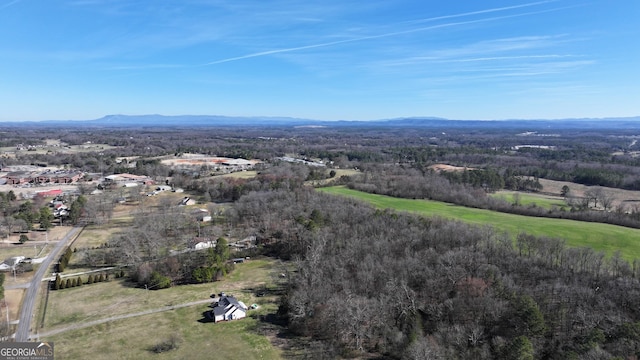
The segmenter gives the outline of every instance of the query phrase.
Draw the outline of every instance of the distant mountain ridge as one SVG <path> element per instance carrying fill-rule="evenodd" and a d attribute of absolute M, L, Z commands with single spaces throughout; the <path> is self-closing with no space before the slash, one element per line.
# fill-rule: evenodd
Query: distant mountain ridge
<path fill-rule="evenodd" d="M 154 114 L 147 115 L 108 115 L 98 119 L 90 120 L 54 120 L 11 122 L 0 122 L 1 127 L 95 127 L 99 128 L 120 127 L 236 127 L 368 127 L 447 128 L 479 128 L 494 129 L 498 128 L 525 129 L 538 129 L 542 128 L 553 129 L 594 129 L 613 128 L 640 129 L 640 117 L 587 118 L 523 120 L 516 119 L 508 120 L 454 120 L 435 117 L 410 117 L 390 119 L 370 120 L 344 120 L 332 121 L 285 117 L 237 117 L 217 115 L 187 115 L 169 116 Z"/>

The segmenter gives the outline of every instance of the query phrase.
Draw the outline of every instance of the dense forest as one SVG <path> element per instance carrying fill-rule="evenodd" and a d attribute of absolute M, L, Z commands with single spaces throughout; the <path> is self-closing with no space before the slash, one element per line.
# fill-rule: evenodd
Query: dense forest
<path fill-rule="evenodd" d="M 618 255 L 609 259 L 588 249 L 566 248 L 560 239 L 543 239 L 521 234 L 515 245 L 509 237 L 488 227 L 476 227 L 438 218 L 424 218 L 373 209 L 357 202 L 332 197 L 304 189 L 293 191 L 254 192 L 241 198 L 234 207 L 237 219 L 243 224 L 260 230 L 260 237 L 277 239 L 278 256 L 295 259 L 297 265 L 280 311 L 287 317 L 291 330 L 322 342 L 322 353 L 327 358 L 365 351 L 395 358 L 426 359 L 482 358 L 494 359 L 546 358 L 550 359 L 628 357 L 640 352 L 640 302 L 639 268 L 633 268 Z"/>
<path fill-rule="evenodd" d="M 225 235 L 233 230 L 237 237 L 255 236 L 260 253 L 290 262 L 277 316 L 292 334 L 308 342 L 308 358 L 366 357 L 398 359 L 632 359 L 640 356 L 640 261 L 626 262 L 619 252 L 610 257 L 587 248 L 568 248 L 562 239 L 538 238 L 527 234 L 525 229 L 514 237 L 489 227 L 375 209 L 363 203 L 315 191 L 310 184 L 322 185 L 321 179 L 363 191 L 406 198 L 439 200 L 471 207 L 527 215 L 611 223 L 640 229 L 639 207 L 613 206 L 607 188 L 640 189 L 640 171 L 633 131 L 618 130 L 596 132 L 561 129 L 548 134 L 517 129 L 381 128 L 377 127 L 323 128 L 248 127 L 243 129 L 217 128 L 166 128 L 80 129 L 65 132 L 55 128 L 34 127 L 26 129 L 5 128 L 1 146 L 36 145 L 53 138 L 71 146 L 89 142 L 105 146 L 97 151 L 73 152 L 50 150 L 43 152 L 22 151 L 0 158 L 1 167 L 25 164 L 58 165 L 96 174 L 131 173 L 152 176 L 157 182 L 179 187 L 206 203 L 225 205 L 209 209 L 218 215 L 211 226 L 201 227 L 184 212 L 164 202 L 152 211 L 141 206 L 130 229 L 111 238 L 102 249 L 78 249 L 78 257 L 89 266 L 112 264 L 129 267 L 131 280 L 143 287 L 150 283 L 175 284 L 211 281 L 234 269 L 227 262 Z M 161 157 L 193 153 L 262 160 L 254 178 L 214 177 L 207 168 L 186 172 L 161 164 Z M 502 189 L 544 193 L 540 179 L 562 180 L 593 186 L 581 197 L 572 198 L 567 190 L 565 206 L 551 209 L 519 206 L 487 195 Z M 91 196 L 85 183 L 72 201 L 78 209 L 73 223 L 103 223 L 109 220 L 116 199 L 124 190 Z M 40 220 L 38 213 L 43 204 L 23 201 L 8 193 L 1 196 L 2 222 L 9 230 L 26 227 Z M 215 238 L 220 245 L 201 253 L 171 254 L 168 249 L 183 246 L 195 235 Z M 280 160 L 284 155 L 324 163 L 320 168 Z M 434 172 L 433 164 L 447 164 L 465 169 L 457 172 Z M 137 157 L 133 168 L 117 159 L 128 156 Z M 354 175 L 335 177 L 339 169 L 355 169 Z M 125 194 L 143 202 L 139 191 L 127 189 Z"/>

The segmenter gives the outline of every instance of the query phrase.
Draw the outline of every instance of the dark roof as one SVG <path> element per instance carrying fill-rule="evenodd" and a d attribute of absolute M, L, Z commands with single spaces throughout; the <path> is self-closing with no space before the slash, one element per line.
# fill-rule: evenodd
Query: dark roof
<path fill-rule="evenodd" d="M 230 304 L 231 305 L 238 309 L 245 310 L 245 309 L 234 296 L 222 296 L 218 302 L 216 306 L 214 306 L 213 311 L 214 316 L 223 315 L 224 315 L 227 310 Z"/>
<path fill-rule="evenodd" d="M 238 307 L 241 307 L 238 301 L 235 297 L 231 296 L 222 296 L 218 302 L 218 306 L 225 307 L 230 304 L 234 305 Z"/>

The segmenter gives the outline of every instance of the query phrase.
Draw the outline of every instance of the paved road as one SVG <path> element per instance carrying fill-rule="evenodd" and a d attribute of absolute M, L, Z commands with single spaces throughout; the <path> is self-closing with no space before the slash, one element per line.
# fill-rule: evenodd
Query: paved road
<path fill-rule="evenodd" d="M 111 317 L 87 322 L 73 324 L 66 327 L 55 329 L 37 334 L 38 338 L 55 335 L 63 332 L 85 328 L 117 320 L 140 316 L 152 314 L 197 305 L 212 303 L 214 299 L 209 298 L 205 300 L 201 300 L 180 304 L 154 309 L 152 309 L 140 312 L 121 315 Z M 35 340 L 36 335 L 31 337 Z"/>
<path fill-rule="evenodd" d="M 28 341 L 30 337 L 30 329 L 33 316 L 33 312 L 41 282 L 44 275 L 48 270 L 53 262 L 57 260 L 71 238 L 78 234 L 82 227 L 74 227 L 56 244 L 45 260 L 41 263 L 29 284 L 24 297 L 20 313 L 19 320 L 16 330 L 15 337 L 15 341 L 20 342 Z"/>

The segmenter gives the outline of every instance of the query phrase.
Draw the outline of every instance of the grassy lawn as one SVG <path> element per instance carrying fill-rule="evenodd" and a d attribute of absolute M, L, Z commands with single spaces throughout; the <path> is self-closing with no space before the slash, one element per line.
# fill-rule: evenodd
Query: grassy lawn
<path fill-rule="evenodd" d="M 234 271 L 221 281 L 211 283 L 176 286 L 168 289 L 149 291 L 135 287 L 124 280 L 112 278 L 112 281 L 55 291 L 51 291 L 45 324 L 45 330 L 72 323 L 94 320 L 177 304 L 206 299 L 212 294 L 222 291 L 236 295 L 239 299 L 249 304 L 256 301 L 252 289 L 270 281 L 270 273 L 276 261 L 268 259 L 256 259 L 237 265 Z M 82 279 L 87 279 L 85 274 Z"/>
<path fill-rule="evenodd" d="M 354 197 L 368 202 L 378 208 L 386 209 L 387 208 L 430 216 L 439 216 L 458 220 L 473 224 L 484 225 L 490 225 L 497 229 L 509 232 L 515 235 L 520 232 L 526 232 L 534 235 L 552 237 L 565 239 L 567 246 L 578 247 L 587 246 L 610 255 L 619 249 L 626 260 L 640 258 L 640 230 L 606 224 L 584 222 L 569 220 L 531 217 L 497 212 L 488 210 L 468 208 L 447 203 L 435 201 L 404 199 L 366 193 L 348 189 L 344 187 L 326 187 L 318 190 L 333 194 Z"/>
<path fill-rule="evenodd" d="M 220 177 L 227 177 L 236 178 L 247 179 L 251 179 L 257 176 L 257 171 L 251 170 L 247 171 L 239 171 L 221 175 L 217 175 Z"/>
<path fill-rule="evenodd" d="M 120 227 L 122 224 L 115 225 L 110 223 L 106 225 L 90 225 L 85 227 L 73 244 L 71 248 L 89 248 L 98 247 L 106 243 L 112 235 L 122 230 Z M 115 223 L 119 221 L 114 219 Z"/>
<path fill-rule="evenodd" d="M 553 207 L 562 207 L 567 205 L 562 198 L 558 197 L 554 197 L 546 195 L 513 191 L 499 191 L 491 195 L 492 197 L 500 199 L 513 204 L 515 201 L 515 194 L 519 194 L 521 206 L 525 206 L 525 207 L 534 205 L 540 207 L 547 209 L 551 209 Z"/>
<path fill-rule="evenodd" d="M 350 169 L 332 169 L 326 171 L 335 171 L 335 176 L 331 178 L 320 180 L 309 180 L 304 183 L 311 186 L 320 186 L 327 185 L 333 183 L 339 179 L 343 176 L 352 176 L 360 173 L 356 170 Z"/>
<path fill-rule="evenodd" d="M 122 320 L 60 334 L 47 339 L 55 342 L 55 358 L 68 359 L 224 359 L 282 359 L 281 351 L 272 346 L 267 337 L 259 334 L 255 329 L 260 325 L 257 319 L 250 317 L 236 321 L 219 323 L 201 322 L 206 306 L 196 306 Z M 153 346 L 168 340 L 172 336 L 179 338 L 179 348 L 158 355 L 150 350 Z M 275 303 L 270 309 L 266 306 L 256 312 L 275 311 Z"/>
<path fill-rule="evenodd" d="M 208 309 L 207 305 L 197 305 L 191 307 L 115 321 L 87 328 L 61 333 L 48 339 L 56 342 L 56 356 L 67 359 L 114 359 L 179 358 L 184 359 L 211 358 L 280 358 L 279 351 L 272 347 L 268 339 L 254 331 L 258 321 L 249 318 L 236 322 L 217 324 L 199 322 Z M 118 278 L 108 282 L 50 292 L 49 301 L 43 331 L 64 327 L 76 323 L 80 323 L 195 301 L 209 299 L 211 294 L 223 291 L 233 295 L 248 305 L 255 303 L 260 305 L 259 310 L 251 310 L 249 314 L 275 313 L 277 297 L 272 295 L 256 297 L 255 292 L 258 288 L 275 286 L 276 279 L 272 274 L 278 271 L 278 261 L 268 258 L 258 258 L 237 265 L 234 271 L 221 281 L 205 284 L 184 285 L 156 291 L 149 291 L 133 287 Z M 163 354 L 152 353 L 149 348 L 169 338 L 174 333 L 183 341 L 179 349 Z"/>
<path fill-rule="evenodd" d="M 17 256 L 33 257 L 37 255 L 45 246 L 44 244 L 30 244 L 28 241 L 24 244 L 4 244 L 0 245 L 0 262 L 9 258 Z M 44 257 L 52 247 L 53 243 L 46 246 L 45 252 L 41 253 Z"/>

